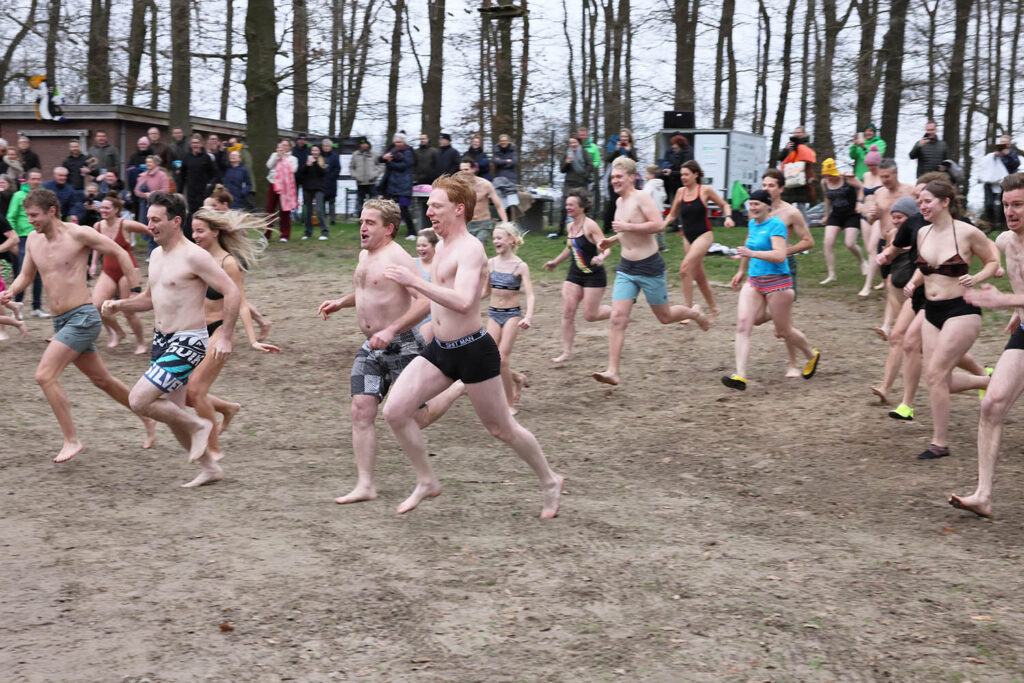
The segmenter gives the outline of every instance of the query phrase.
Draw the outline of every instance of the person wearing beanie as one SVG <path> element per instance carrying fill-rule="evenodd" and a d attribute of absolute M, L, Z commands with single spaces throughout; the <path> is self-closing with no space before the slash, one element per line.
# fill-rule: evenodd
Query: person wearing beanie
<path fill-rule="evenodd" d="M 860 263 L 862 274 L 867 274 L 868 268 L 866 258 L 857 243 L 860 224 L 860 216 L 858 212 L 858 192 L 863 186 L 853 173 L 842 177 L 839 172 L 835 160 L 829 157 L 823 161 L 821 182 L 825 200 L 825 209 L 826 221 L 824 251 L 828 275 L 820 284 L 824 285 L 837 280 L 834 245 L 841 230 L 844 234 L 844 242 Z"/>
<path fill-rule="evenodd" d="M 874 123 L 869 123 L 862 132 L 856 133 L 848 154 L 855 164 L 854 173 L 859 180 L 863 180 L 868 167 L 873 164 L 866 159 L 873 149 L 879 154 L 873 165 L 877 165 L 884 155 L 887 148 L 885 141 L 877 134 L 877 128 Z"/>
<path fill-rule="evenodd" d="M 446 133 L 440 133 L 438 140 L 438 147 L 433 158 L 433 174 L 435 179 L 443 175 L 453 175 L 459 172 L 461 158 L 461 154 L 451 145 L 451 135 Z"/>
<path fill-rule="evenodd" d="M 898 199 L 893 205 L 890 212 L 897 212 L 903 214 L 904 218 L 912 218 L 921 214 L 917 204 L 913 198 L 904 196 Z M 900 227 L 897 224 L 897 229 Z"/>
<path fill-rule="evenodd" d="M 801 373 L 803 379 L 810 379 L 815 374 L 821 353 L 810 346 L 804 334 L 793 326 L 791 321 L 794 292 L 787 259 L 787 229 L 781 219 L 772 215 L 772 196 L 767 190 L 759 189 L 751 193 L 748 202 L 749 221 L 747 241 L 736 249 L 741 261 L 739 269 L 731 281 L 731 289 L 740 291 L 737 312 L 737 323 L 735 341 L 736 372 L 721 378 L 723 385 L 741 391 L 745 390 L 748 383 L 747 366 L 750 348 L 751 334 L 759 311 L 770 308 L 776 336 L 803 353 L 807 360 Z"/>

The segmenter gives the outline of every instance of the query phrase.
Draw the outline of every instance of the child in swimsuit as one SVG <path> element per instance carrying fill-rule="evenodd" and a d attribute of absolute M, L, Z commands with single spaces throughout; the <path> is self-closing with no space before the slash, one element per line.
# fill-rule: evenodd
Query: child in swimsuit
<path fill-rule="evenodd" d="M 516 377 L 510 368 L 509 360 L 518 330 L 530 328 L 535 304 L 535 298 L 528 265 L 514 253 L 524 241 L 519 229 L 513 223 L 502 222 L 496 225 L 493 231 L 492 240 L 498 255 L 488 261 L 489 275 L 483 296 L 491 296 L 486 330 L 498 345 L 501 357 L 501 375 L 509 407 L 515 414 L 516 384 L 521 382 L 522 375 Z M 526 313 L 524 316 L 520 302 L 520 289 L 526 293 Z"/>

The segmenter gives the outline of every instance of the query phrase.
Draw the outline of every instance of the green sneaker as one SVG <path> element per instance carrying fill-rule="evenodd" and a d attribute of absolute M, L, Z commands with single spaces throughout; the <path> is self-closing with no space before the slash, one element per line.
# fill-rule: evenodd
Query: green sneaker
<path fill-rule="evenodd" d="M 987 376 L 991 376 L 994 372 L 994 368 L 986 366 L 985 368 L 985 372 Z M 987 391 L 983 389 L 978 391 L 979 401 L 983 399 Z"/>
<path fill-rule="evenodd" d="M 914 419 L 914 409 L 903 403 L 901 403 L 893 410 L 888 413 L 889 417 L 902 420 L 911 421 Z"/>

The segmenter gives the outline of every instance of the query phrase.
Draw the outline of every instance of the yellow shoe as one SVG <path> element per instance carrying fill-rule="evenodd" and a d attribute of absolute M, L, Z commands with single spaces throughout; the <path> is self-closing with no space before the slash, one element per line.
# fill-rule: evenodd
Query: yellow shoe
<path fill-rule="evenodd" d="M 994 367 L 985 366 L 985 372 L 987 376 L 991 376 L 994 371 Z M 978 391 L 979 401 L 983 399 L 987 391 L 983 389 Z"/>
<path fill-rule="evenodd" d="M 809 379 L 813 377 L 817 369 L 817 366 L 821 355 L 819 349 L 812 349 L 813 356 L 805 365 L 802 371 L 802 377 L 805 379 Z"/>
<path fill-rule="evenodd" d="M 722 376 L 721 381 L 725 386 L 742 391 L 746 390 L 747 384 L 747 380 L 735 374 L 728 376 Z"/>

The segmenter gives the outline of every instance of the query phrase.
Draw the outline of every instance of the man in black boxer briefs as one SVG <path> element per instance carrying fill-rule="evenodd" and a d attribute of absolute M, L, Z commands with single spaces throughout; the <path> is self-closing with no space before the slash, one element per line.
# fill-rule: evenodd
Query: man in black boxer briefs
<path fill-rule="evenodd" d="M 436 181 L 428 201 L 427 215 L 440 241 L 432 267 L 432 281 L 428 282 L 407 268 L 392 266 L 385 271 L 386 276 L 400 285 L 419 291 L 432 301 L 431 314 L 435 338 L 420 357 L 411 362 L 396 382 L 383 413 L 417 472 L 417 485 L 411 495 L 398 507 L 399 515 L 412 510 L 425 498 L 440 496 L 441 485 L 428 460 L 426 444 L 415 418 L 419 406 L 458 380 L 462 380 L 478 417 L 491 434 L 509 445 L 537 474 L 543 493 L 542 519 L 558 515 L 563 478 L 552 471 L 535 437 L 515 420 L 507 404 L 500 376 L 500 355 L 494 340 L 483 331 L 480 310 L 482 285 L 487 273 L 487 258 L 482 244 L 467 231 L 467 219 L 473 215 L 476 198 L 471 178 L 443 176 Z"/>

